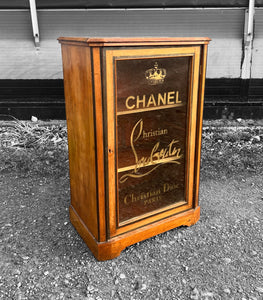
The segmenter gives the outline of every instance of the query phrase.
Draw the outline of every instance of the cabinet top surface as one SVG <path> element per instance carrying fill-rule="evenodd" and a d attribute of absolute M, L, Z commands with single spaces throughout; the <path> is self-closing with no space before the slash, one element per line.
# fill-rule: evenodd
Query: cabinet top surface
<path fill-rule="evenodd" d="M 129 38 L 131 37 L 123 38 L 118 37 L 116 38 L 94 38 L 72 37 L 61 37 L 57 40 L 63 44 L 79 44 L 92 47 L 105 46 L 132 46 L 157 45 L 155 46 L 162 45 L 189 45 L 204 44 L 208 44 L 211 38 L 205 37 L 160 37 L 152 38 L 154 37 L 149 37 Z"/>

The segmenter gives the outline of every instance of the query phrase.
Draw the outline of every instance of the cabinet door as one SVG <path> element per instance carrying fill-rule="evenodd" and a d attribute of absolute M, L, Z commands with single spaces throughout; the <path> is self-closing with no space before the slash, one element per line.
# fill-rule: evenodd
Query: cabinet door
<path fill-rule="evenodd" d="M 111 237 L 193 208 L 193 198 L 196 121 L 199 76 L 200 46 L 187 46 L 185 47 L 161 47 L 105 49 L 104 53 L 106 74 L 105 103 L 107 114 L 108 177 L 108 183 L 109 233 Z"/>

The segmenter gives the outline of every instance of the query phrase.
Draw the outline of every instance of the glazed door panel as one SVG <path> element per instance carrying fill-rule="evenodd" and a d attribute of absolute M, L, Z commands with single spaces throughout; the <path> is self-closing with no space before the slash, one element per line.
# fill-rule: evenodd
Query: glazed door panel
<path fill-rule="evenodd" d="M 132 49 L 105 50 L 106 82 L 107 131 L 108 153 L 108 200 L 110 237 L 189 209 L 193 207 L 193 189 L 196 111 L 197 107 L 199 67 L 200 59 L 200 47 L 196 46 L 179 47 Z"/>

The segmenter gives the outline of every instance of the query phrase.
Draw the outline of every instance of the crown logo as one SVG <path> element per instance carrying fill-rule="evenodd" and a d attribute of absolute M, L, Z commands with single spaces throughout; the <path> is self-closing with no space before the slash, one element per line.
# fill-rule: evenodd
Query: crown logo
<path fill-rule="evenodd" d="M 158 68 L 158 63 L 156 62 L 155 61 L 154 68 L 149 69 L 145 71 L 145 76 L 147 80 L 149 85 L 153 85 L 162 84 L 164 81 L 165 76 L 166 78 L 166 69 L 162 68 Z"/>

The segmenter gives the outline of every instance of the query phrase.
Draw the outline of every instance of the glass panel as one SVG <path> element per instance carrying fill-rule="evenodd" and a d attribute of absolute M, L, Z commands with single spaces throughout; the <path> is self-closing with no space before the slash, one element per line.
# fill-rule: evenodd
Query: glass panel
<path fill-rule="evenodd" d="M 172 57 L 133 59 L 120 59 L 115 61 L 117 86 L 116 95 L 117 126 L 116 130 L 117 140 L 117 160 L 118 214 L 120 223 L 167 206 L 174 204 L 185 204 L 185 169 L 186 147 L 186 124 L 189 93 L 189 75 L 191 63 L 191 57 L 185 56 L 183 57 Z"/>

